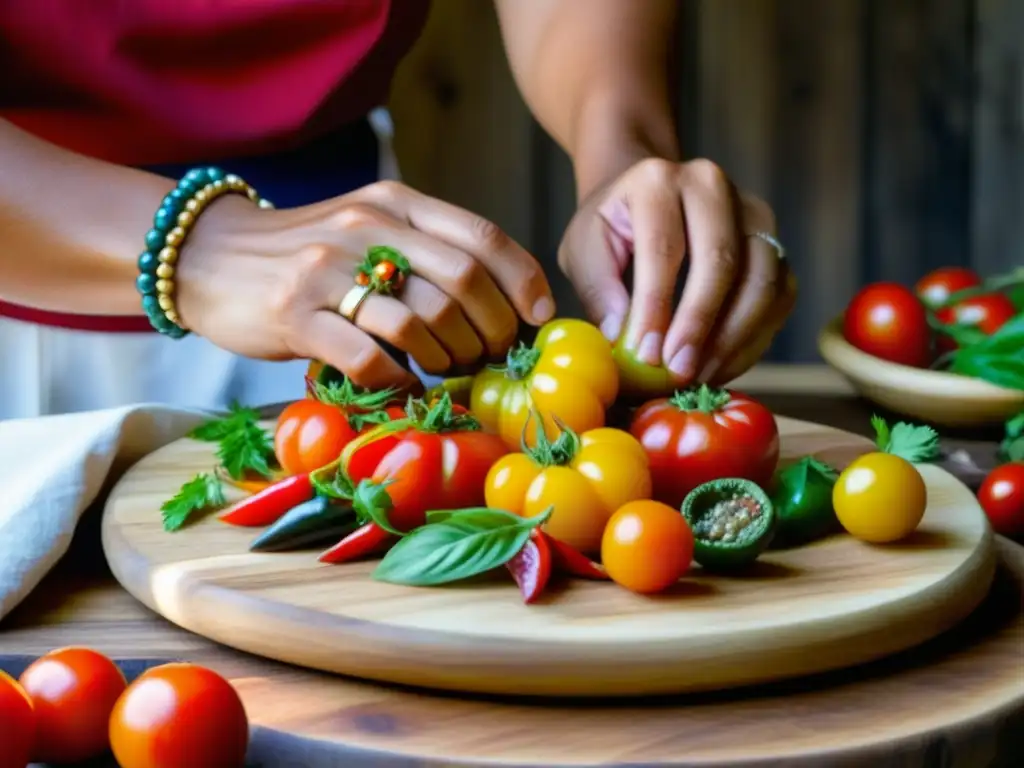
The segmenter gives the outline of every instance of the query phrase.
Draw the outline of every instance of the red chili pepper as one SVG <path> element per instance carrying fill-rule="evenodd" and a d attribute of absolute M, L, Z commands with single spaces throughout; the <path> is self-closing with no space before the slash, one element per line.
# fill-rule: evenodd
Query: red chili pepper
<path fill-rule="evenodd" d="M 244 499 L 219 516 L 219 520 L 233 525 L 248 527 L 260 527 L 272 524 L 287 512 L 299 504 L 314 498 L 314 491 L 309 474 L 300 474 L 288 477 L 273 484 L 255 494 Z"/>
<path fill-rule="evenodd" d="M 334 564 L 346 562 L 370 555 L 394 538 L 392 534 L 380 527 L 376 523 L 370 522 L 360 527 L 321 554 L 318 559 L 320 562 Z"/>
<path fill-rule="evenodd" d="M 532 603 L 543 593 L 551 574 L 552 556 L 547 537 L 543 536 L 532 536 L 527 541 L 522 550 L 506 563 L 506 567 L 518 584 L 525 603 Z"/>
<path fill-rule="evenodd" d="M 551 551 L 552 560 L 557 570 L 568 575 L 586 579 L 601 580 L 609 580 L 609 576 L 602 565 L 593 561 L 585 555 L 566 543 L 553 537 L 539 529 L 534 529 L 533 535 L 538 538 L 544 538 Z"/>

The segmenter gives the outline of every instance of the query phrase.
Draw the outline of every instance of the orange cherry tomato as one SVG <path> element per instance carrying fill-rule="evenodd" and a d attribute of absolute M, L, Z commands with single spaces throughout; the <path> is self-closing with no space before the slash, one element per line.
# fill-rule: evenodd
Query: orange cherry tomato
<path fill-rule="evenodd" d="M 356 274 L 355 279 L 356 284 L 362 287 L 368 286 L 370 282 L 370 276 L 366 273 L 361 271 Z"/>
<path fill-rule="evenodd" d="M 103 654 L 87 648 L 70 647 L 53 651 L 34 661 L 20 676 L 21 685 L 32 700 L 36 716 L 36 735 L 32 758 L 39 762 L 65 764 L 92 759 L 104 753 L 108 745 L 107 729 L 109 717 L 115 703 L 126 687 L 125 677 L 115 663 Z"/>
<path fill-rule="evenodd" d="M 137 678 L 118 701 L 109 720 L 109 740 L 112 751 L 121 768 L 240 768 L 244 766 L 249 737 L 248 719 L 238 694 L 228 681 L 212 670 L 188 663 L 172 663 L 149 669 Z"/>
<path fill-rule="evenodd" d="M 31 758 L 35 734 L 35 718 L 32 701 L 20 684 L 0 669 L 0 768 L 25 768 Z"/>
<path fill-rule="evenodd" d="M 601 550 L 603 564 L 610 578 L 621 586 L 638 593 L 647 594 L 663 591 L 679 580 L 689 569 L 693 556 L 694 538 L 690 528 L 680 511 L 660 502 L 644 500 L 628 502 L 618 509 L 609 520 L 603 535 Z"/>
<path fill-rule="evenodd" d="M 348 414 L 344 409 L 315 400 L 306 399 L 293 402 L 283 410 L 278 419 L 274 440 L 275 454 L 282 468 L 289 474 L 304 474 L 317 469 L 337 459 L 343 448 L 358 434 L 349 423 Z"/>

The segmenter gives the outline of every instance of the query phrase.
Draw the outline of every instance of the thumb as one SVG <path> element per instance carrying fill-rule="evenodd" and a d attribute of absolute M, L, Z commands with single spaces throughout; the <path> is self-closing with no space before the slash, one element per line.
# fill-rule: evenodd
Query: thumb
<path fill-rule="evenodd" d="M 604 336 L 614 343 L 621 334 L 629 308 L 629 293 L 621 279 L 633 245 L 616 231 L 601 216 L 593 216 L 587 221 L 581 231 L 568 233 L 560 246 L 558 263 L 572 284 L 590 320 L 600 327 Z"/>

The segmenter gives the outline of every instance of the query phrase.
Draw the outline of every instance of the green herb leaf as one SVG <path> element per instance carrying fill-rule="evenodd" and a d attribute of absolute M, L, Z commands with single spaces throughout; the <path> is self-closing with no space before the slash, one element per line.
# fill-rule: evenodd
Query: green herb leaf
<path fill-rule="evenodd" d="M 371 425 L 378 425 L 391 421 L 391 415 L 385 410 L 382 409 L 363 413 L 353 413 L 348 416 L 348 420 L 349 424 L 354 431 L 359 432 Z"/>
<path fill-rule="evenodd" d="M 368 522 L 373 522 L 379 527 L 397 536 L 405 536 L 406 532 L 399 531 L 391 525 L 388 514 L 393 507 L 391 498 L 385 488 L 393 482 L 389 480 L 379 484 L 364 478 L 355 488 L 352 497 L 352 503 L 361 524 Z"/>
<path fill-rule="evenodd" d="M 940 454 L 939 434 L 931 427 L 899 422 L 890 428 L 879 416 L 872 416 L 872 424 L 876 431 L 878 448 L 883 452 L 899 456 L 912 463 L 921 463 L 935 460 Z"/>
<path fill-rule="evenodd" d="M 533 518 L 524 518 L 499 510 L 474 508 L 454 511 L 446 516 L 434 512 L 429 519 L 434 521 L 417 529 L 398 541 L 385 556 L 372 574 L 375 579 L 392 583 L 419 586 L 439 585 L 471 577 L 504 565 L 523 549 L 531 530 L 549 518 L 551 509 Z"/>
<path fill-rule="evenodd" d="M 994 333 L 985 337 L 970 345 L 963 345 L 953 353 L 950 368 L 952 372 L 985 380 L 998 386 L 1024 390 L 1024 312 L 1007 322 Z"/>
<path fill-rule="evenodd" d="M 309 385 L 314 398 L 326 404 L 336 406 L 341 408 L 372 412 L 381 409 L 395 401 L 398 391 L 395 387 L 379 390 L 368 390 L 357 386 L 346 376 L 340 382 L 333 380 L 325 384 L 318 381 L 310 381 Z"/>
<path fill-rule="evenodd" d="M 214 475 L 202 473 L 185 483 L 180 489 L 177 494 L 161 506 L 163 527 L 165 531 L 175 531 L 183 527 L 195 513 L 214 509 L 224 506 L 226 502 L 221 482 Z"/>
<path fill-rule="evenodd" d="M 871 415 L 871 423 L 876 435 L 876 444 L 879 450 L 884 452 L 889 444 L 890 438 L 890 430 L 888 425 L 884 419 L 877 415 Z"/>
<path fill-rule="evenodd" d="M 1024 312 L 1024 282 L 1022 284 L 1010 289 L 1007 294 L 1008 297 L 1019 312 Z"/>
<path fill-rule="evenodd" d="M 1005 426 L 1005 435 L 999 446 L 998 457 L 1002 462 L 1024 461 L 1024 410 L 1008 421 Z"/>
<path fill-rule="evenodd" d="M 255 473 L 268 478 L 273 475 L 272 466 L 275 462 L 272 436 L 259 425 L 259 413 L 253 409 L 241 406 L 237 403 L 232 403 L 227 416 L 202 423 L 188 435 L 194 439 L 219 443 L 217 457 L 226 472 L 234 479 L 243 479 L 248 473 Z"/>

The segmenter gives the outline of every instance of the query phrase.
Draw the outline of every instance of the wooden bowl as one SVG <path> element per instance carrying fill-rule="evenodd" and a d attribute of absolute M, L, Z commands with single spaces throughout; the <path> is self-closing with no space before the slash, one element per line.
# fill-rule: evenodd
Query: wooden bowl
<path fill-rule="evenodd" d="M 861 351 L 846 341 L 842 335 L 841 316 L 828 324 L 818 336 L 818 348 L 825 361 L 845 377 L 862 396 L 892 411 L 914 419 L 949 427 L 981 426 L 1005 421 L 1024 409 L 1024 391 L 1001 387 L 982 380 L 941 371 L 920 369 L 886 361 Z"/>

